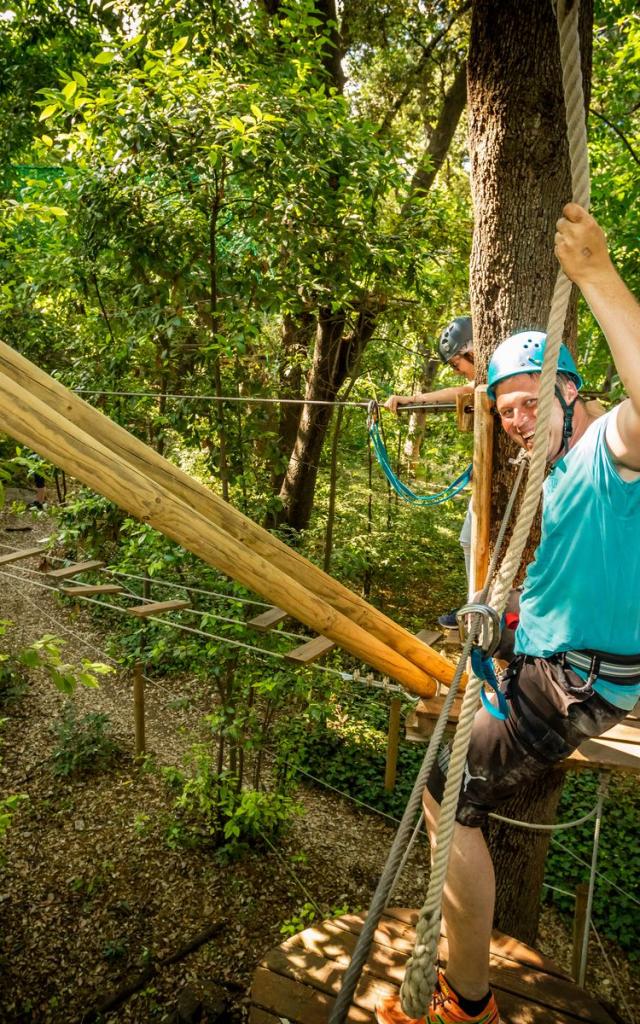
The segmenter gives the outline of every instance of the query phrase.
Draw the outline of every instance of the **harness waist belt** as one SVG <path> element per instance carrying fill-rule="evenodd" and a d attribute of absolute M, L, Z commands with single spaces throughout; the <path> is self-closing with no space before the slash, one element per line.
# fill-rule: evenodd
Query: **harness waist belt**
<path fill-rule="evenodd" d="M 592 679 L 598 678 L 616 683 L 620 685 L 634 685 L 640 683 L 640 655 L 619 656 L 591 650 L 577 651 L 570 650 L 562 653 L 562 657 L 571 667 L 586 671 Z"/>

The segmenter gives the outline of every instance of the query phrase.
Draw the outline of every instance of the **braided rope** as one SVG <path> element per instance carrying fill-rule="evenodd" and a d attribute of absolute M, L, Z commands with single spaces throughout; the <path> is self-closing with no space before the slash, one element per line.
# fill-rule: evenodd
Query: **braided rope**
<path fill-rule="evenodd" d="M 369 954 L 375 931 L 403 867 L 407 848 L 415 834 L 410 832 L 422 800 L 422 794 L 439 749 L 462 675 L 463 668 L 469 657 L 479 626 L 479 616 L 473 616 L 473 621 L 453 678 L 431 737 L 422 764 L 375 892 L 370 904 L 369 910 L 329 1019 L 329 1024 L 344 1024 L 359 979 Z M 481 602 L 486 600 L 490 580 L 494 573 L 526 466 L 526 459 L 522 457 L 501 525 L 487 575 L 487 581 L 480 597 Z"/>
<path fill-rule="evenodd" d="M 407 967 L 401 991 L 402 1008 L 410 1017 L 419 1018 L 429 1004 L 437 979 L 435 964 L 440 933 L 442 898 L 455 825 L 455 816 L 471 732 L 482 682 L 473 675 L 466 689 L 452 749 L 440 815 L 435 849 L 427 897 L 416 926 L 416 943 Z M 556 280 L 549 319 L 538 401 L 537 426 L 526 490 L 517 523 L 496 582 L 492 590 L 490 602 L 499 615 L 503 613 L 522 555 L 539 502 L 546 468 L 549 428 L 555 393 L 556 369 L 572 284 L 561 269 Z M 556 15 L 558 26 L 571 167 L 572 191 L 575 201 L 586 207 L 589 200 L 589 173 L 578 27 L 579 1 L 558 0 Z"/>

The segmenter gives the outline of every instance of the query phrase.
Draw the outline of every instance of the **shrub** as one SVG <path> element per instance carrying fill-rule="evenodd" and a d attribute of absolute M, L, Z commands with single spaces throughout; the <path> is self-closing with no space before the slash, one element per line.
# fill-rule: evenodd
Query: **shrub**
<path fill-rule="evenodd" d="M 79 716 L 76 707 L 71 701 L 64 706 L 61 720 L 54 725 L 53 729 L 57 739 L 57 745 L 53 754 L 53 773 L 62 776 L 76 775 L 103 770 L 112 764 L 119 754 L 119 749 L 111 734 L 111 724 L 107 714 L 92 712 Z"/>
<path fill-rule="evenodd" d="M 174 818 L 166 835 L 171 846 L 207 842 L 217 847 L 224 847 L 230 852 L 239 852 L 249 845 L 259 845 L 278 836 L 299 808 L 286 793 L 277 791 L 270 792 L 240 787 L 236 775 L 230 771 L 217 771 L 208 749 L 203 746 L 193 747 L 191 773 L 184 774 L 171 767 L 165 773 L 171 788 L 179 793 L 174 805 Z"/>

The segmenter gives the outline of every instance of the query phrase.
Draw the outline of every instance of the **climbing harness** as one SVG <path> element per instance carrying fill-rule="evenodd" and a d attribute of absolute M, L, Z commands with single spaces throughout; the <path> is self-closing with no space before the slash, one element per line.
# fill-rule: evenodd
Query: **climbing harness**
<path fill-rule="evenodd" d="M 461 638 L 466 636 L 468 628 L 467 623 L 475 620 L 477 636 L 471 650 L 471 661 L 472 669 L 476 677 L 484 681 L 494 691 L 497 701 L 497 706 L 491 702 L 484 688 L 479 692 L 484 709 L 494 717 L 504 721 L 508 718 L 509 710 L 506 698 L 500 688 L 493 664 L 492 658 L 499 646 L 505 617 L 500 618 L 492 607 L 486 604 L 470 603 L 458 610 L 456 614 Z M 474 620 L 469 619 L 473 614 Z"/>
<path fill-rule="evenodd" d="M 414 492 L 396 476 L 391 466 L 387 450 L 379 427 L 379 406 L 376 400 L 369 401 L 367 413 L 367 426 L 369 438 L 374 452 L 386 478 L 397 494 L 405 500 L 411 503 L 425 505 L 438 505 L 454 497 L 468 485 L 471 479 L 472 465 L 468 466 L 460 476 L 440 492 L 430 495 L 418 495 Z"/>

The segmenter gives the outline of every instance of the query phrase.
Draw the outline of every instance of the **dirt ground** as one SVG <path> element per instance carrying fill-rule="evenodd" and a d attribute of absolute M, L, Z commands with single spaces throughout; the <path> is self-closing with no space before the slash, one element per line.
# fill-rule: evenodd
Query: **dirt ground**
<path fill-rule="evenodd" d="M 226 863 L 204 849 L 170 849 L 165 839 L 171 800 L 160 766 L 177 764 L 198 732 L 203 700 L 189 679 L 147 685 L 147 747 L 153 754 L 145 769 L 135 765 L 132 680 L 116 675 L 103 682 L 99 691 L 81 689 L 76 698 L 80 710 L 104 710 L 112 721 L 122 754 L 110 770 L 76 781 L 62 780 L 51 772 L 52 725 L 60 716 L 64 700 L 48 680 L 35 676 L 24 697 L 3 712 L 0 780 L 2 795 L 18 792 L 28 796 L 6 835 L 0 868 L 0 1021 L 7 1024 L 80 1022 L 115 989 L 211 927 L 210 939 L 177 962 L 163 965 L 106 1020 L 124 1022 L 171 1021 L 185 984 L 214 981 L 223 988 L 231 1003 L 230 1020 L 246 1020 L 246 996 L 254 968 L 266 950 L 284 940 L 283 924 L 297 932 L 310 923 L 313 903 L 322 915 L 367 908 L 393 838 L 393 825 L 326 790 L 301 788 L 297 796 L 304 810 L 277 848 L 249 852 L 241 861 Z M 64 638 L 66 660 L 106 660 L 103 640 L 85 608 L 70 614 L 32 571 L 36 560 L 0 567 L 1 619 L 13 621 L 12 646 L 25 645 L 48 631 Z M 596 945 L 591 950 L 587 989 L 618 1006 L 622 1018 L 632 1024 L 615 991 L 620 986 L 632 1013 L 640 1018 L 640 973 L 614 944 L 604 944 L 617 976 L 614 983 Z M 0 516 L 0 555 L 12 548 L 33 546 L 52 529 L 47 514 L 15 513 L 10 509 Z M 543 910 L 538 947 L 568 970 L 571 952 L 570 925 L 552 909 Z M 415 847 L 393 899 L 397 906 L 420 906 L 427 886 L 425 845 Z M 29 532 L 5 532 L 15 525 L 30 525 Z"/>

